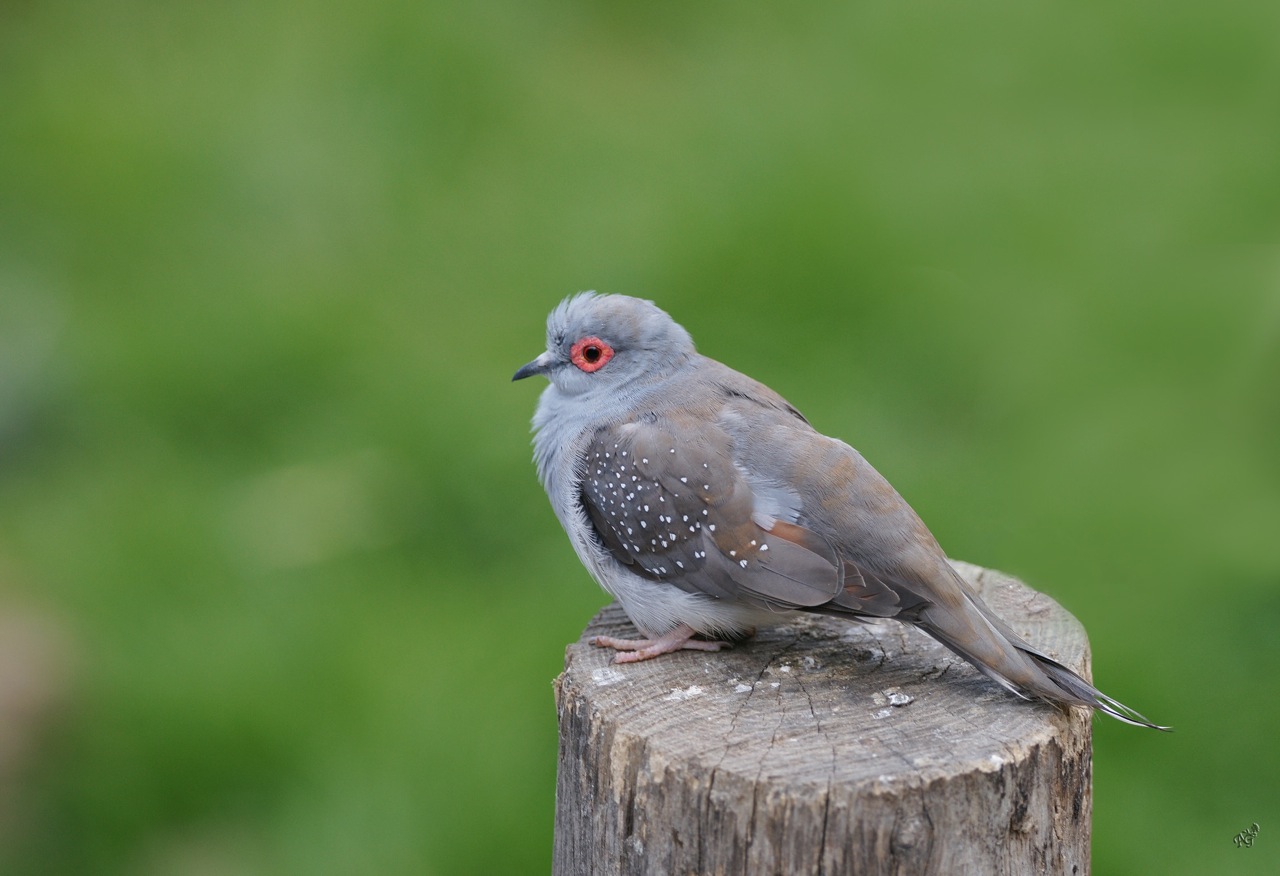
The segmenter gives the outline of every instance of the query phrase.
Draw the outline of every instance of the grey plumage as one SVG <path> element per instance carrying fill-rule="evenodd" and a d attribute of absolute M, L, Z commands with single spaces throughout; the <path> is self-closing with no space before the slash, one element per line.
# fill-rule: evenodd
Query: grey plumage
<path fill-rule="evenodd" d="M 913 510 L 855 449 L 815 430 L 774 390 L 696 352 L 688 333 L 653 303 L 624 296 L 581 294 L 563 300 L 547 319 L 547 351 L 515 373 L 515 379 L 543 373 L 550 381 L 535 411 L 535 459 L 540 480 L 580 559 L 603 588 L 617 599 L 646 640 L 596 642 L 619 650 L 618 661 L 644 659 L 679 648 L 717 649 L 722 643 L 692 638 L 739 635 L 796 610 L 850 617 L 891 618 L 916 625 L 1018 696 L 1094 708 L 1130 724 L 1156 726 L 1025 642 L 994 615 L 950 566 L 941 548 Z"/>

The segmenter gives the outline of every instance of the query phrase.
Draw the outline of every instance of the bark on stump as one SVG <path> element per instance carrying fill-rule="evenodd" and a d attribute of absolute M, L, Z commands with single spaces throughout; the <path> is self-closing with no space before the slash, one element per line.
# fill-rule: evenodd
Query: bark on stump
<path fill-rule="evenodd" d="M 897 622 L 861 624 L 807 615 L 761 632 L 752 640 L 718 653 L 686 651 L 638 664 L 614 665 L 611 652 L 585 644 L 591 635 L 634 636 L 634 630 L 616 603 L 602 610 L 566 654 L 566 670 L 555 682 L 560 734 L 554 853 L 556 874 L 1026 874 L 1088 873 L 1091 823 L 1091 717 L 1079 708 L 1067 713 L 1012 697 L 928 636 Z M 998 572 L 956 562 L 956 567 L 991 607 L 1034 646 L 1089 677 L 1088 642 L 1081 624 L 1053 600 Z"/>

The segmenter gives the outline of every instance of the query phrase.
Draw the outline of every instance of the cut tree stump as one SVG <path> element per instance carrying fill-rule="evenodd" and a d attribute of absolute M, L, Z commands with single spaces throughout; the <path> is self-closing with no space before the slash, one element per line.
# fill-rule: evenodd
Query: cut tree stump
<path fill-rule="evenodd" d="M 560 737 L 554 851 L 555 874 L 1086 874 L 1089 870 L 1091 815 L 1091 715 L 1017 699 L 920 631 L 892 621 L 863 624 L 816 616 L 799 616 L 727 651 L 684 651 L 636 664 L 614 665 L 613 652 L 587 645 L 590 635 L 635 636 L 634 629 L 616 603 L 602 610 L 566 654 L 566 669 L 556 682 Z M 1053 600 L 998 572 L 956 562 L 956 567 L 994 611 L 1037 648 L 1089 677 L 1088 641 L 1081 625 Z"/>

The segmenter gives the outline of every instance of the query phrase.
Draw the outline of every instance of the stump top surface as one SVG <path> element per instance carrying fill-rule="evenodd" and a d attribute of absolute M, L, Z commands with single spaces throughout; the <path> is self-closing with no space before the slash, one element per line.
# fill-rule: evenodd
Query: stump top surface
<path fill-rule="evenodd" d="M 974 771 L 997 771 L 1050 739 L 1088 731 L 1089 714 L 1080 708 L 1065 714 L 1046 704 L 1023 701 L 1008 693 L 921 631 L 897 622 L 860 623 L 813 615 L 794 616 L 730 650 L 715 652 L 684 651 L 641 663 L 613 665 L 612 652 L 586 644 L 593 635 L 635 637 L 634 629 L 617 604 L 602 609 L 567 652 L 561 687 L 570 687 L 616 732 L 642 737 L 651 754 L 674 760 L 686 759 L 756 780 L 781 779 L 789 784 L 872 783 L 898 788 Z M 1081 624 L 1055 601 L 1007 575 L 964 563 L 953 564 L 990 607 L 1032 645 L 1088 677 L 1088 642 Z"/>

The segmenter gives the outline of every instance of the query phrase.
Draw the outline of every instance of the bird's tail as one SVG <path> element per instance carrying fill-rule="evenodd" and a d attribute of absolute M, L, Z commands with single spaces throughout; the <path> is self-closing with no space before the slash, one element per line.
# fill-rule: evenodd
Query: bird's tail
<path fill-rule="evenodd" d="M 1039 699 L 1060 705 L 1089 707 L 1129 724 L 1165 731 L 1172 729 L 1154 724 L 1135 710 L 1102 693 L 1078 674 L 1059 662 L 1036 650 L 1018 636 L 1002 621 L 956 576 L 962 587 L 965 604 L 952 607 L 935 604 L 922 610 L 915 624 L 1011 692 L 1026 699 Z"/>
<path fill-rule="evenodd" d="M 1124 723 L 1169 732 L 1171 727 L 1157 725 L 1135 710 L 1101 692 L 1067 667 L 1052 659 L 1033 650 L 1025 651 L 1048 680 L 1053 689 L 1047 692 L 1033 690 L 1033 694 L 1052 701 L 1056 695 L 1060 701 L 1091 707 Z"/>

